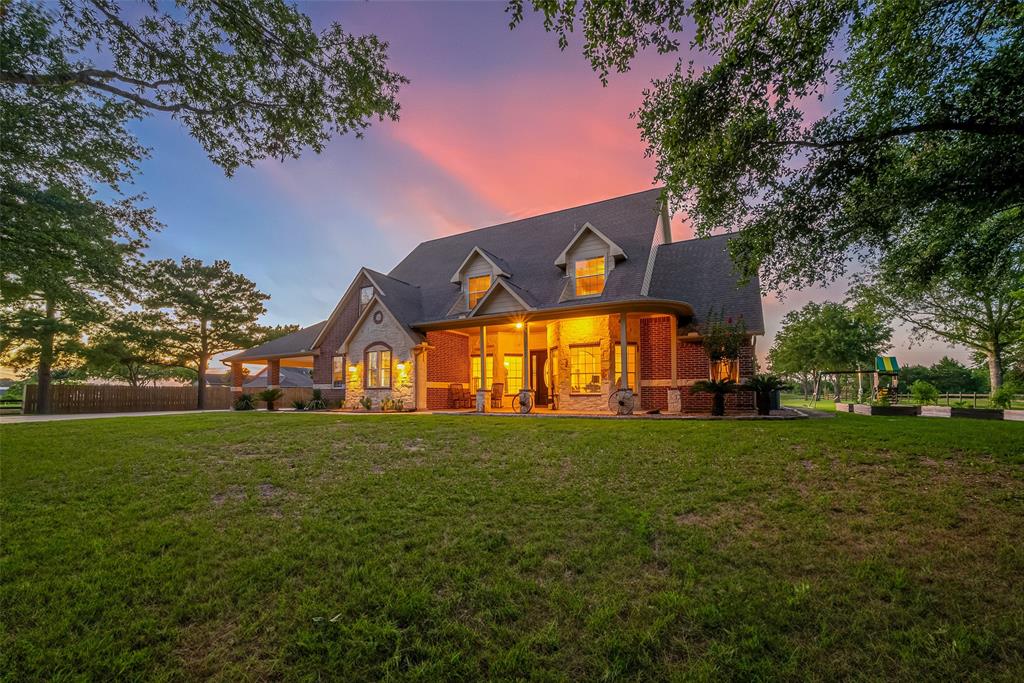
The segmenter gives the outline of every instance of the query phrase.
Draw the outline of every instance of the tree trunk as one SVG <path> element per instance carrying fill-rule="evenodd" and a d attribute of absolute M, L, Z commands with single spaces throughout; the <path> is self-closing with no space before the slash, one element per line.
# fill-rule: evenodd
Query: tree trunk
<path fill-rule="evenodd" d="M 54 343 L 54 333 L 50 322 L 55 319 L 54 303 L 48 298 L 45 303 L 45 316 L 48 323 L 39 340 L 41 349 L 37 374 L 37 399 L 36 414 L 50 414 L 50 403 L 52 368 L 54 353 L 53 349 Z"/>
<path fill-rule="evenodd" d="M 1002 367 L 1001 348 L 994 342 L 986 353 L 990 378 L 990 395 L 995 393 L 1002 385 Z"/>
<path fill-rule="evenodd" d="M 206 373 L 208 362 L 207 356 L 205 354 L 200 356 L 198 367 L 198 382 L 197 405 L 197 410 L 203 410 L 205 406 Z"/>
<path fill-rule="evenodd" d="M 816 403 L 819 399 L 820 383 L 820 374 L 816 371 L 813 375 L 813 399 Z"/>

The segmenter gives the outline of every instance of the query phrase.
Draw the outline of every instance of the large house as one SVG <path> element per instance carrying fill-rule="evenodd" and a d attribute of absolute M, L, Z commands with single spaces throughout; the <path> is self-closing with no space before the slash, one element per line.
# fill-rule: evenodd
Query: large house
<path fill-rule="evenodd" d="M 646 191 L 423 242 L 387 274 L 361 268 L 327 320 L 225 359 L 225 363 L 267 363 L 268 386 L 279 385 L 281 367 L 311 367 L 314 387 L 323 390 L 325 398 L 351 406 L 368 396 L 375 406 L 385 399 L 400 400 L 406 409 L 439 410 L 462 408 L 509 410 L 522 390 L 539 411 L 607 412 L 616 391 L 629 387 L 637 410 L 659 409 L 668 412 L 709 412 L 711 396 L 690 391 L 692 384 L 713 374 L 741 380 L 754 372 L 754 340 L 765 331 L 758 282 L 740 284 L 727 250 L 728 235 L 672 243 L 669 214 L 658 189 Z M 749 339 L 737 361 L 721 361 L 713 368 L 700 340 L 700 323 L 711 313 L 742 323 Z M 731 409 L 753 409 L 753 395 L 745 392 L 728 396 Z"/>

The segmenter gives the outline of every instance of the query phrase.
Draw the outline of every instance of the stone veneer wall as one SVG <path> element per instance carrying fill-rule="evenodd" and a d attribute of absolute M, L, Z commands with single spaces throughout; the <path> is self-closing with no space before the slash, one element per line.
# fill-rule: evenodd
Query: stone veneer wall
<path fill-rule="evenodd" d="M 427 354 L 427 408 L 431 410 L 452 408 L 448 384 L 459 383 L 468 388 L 470 380 L 469 337 L 465 334 L 443 331 L 432 331 L 427 333 L 426 341 L 431 348 Z"/>
<path fill-rule="evenodd" d="M 371 310 L 349 344 L 347 362 L 349 366 L 356 365 L 358 370 L 354 373 L 347 370 L 346 407 L 357 407 L 362 396 L 370 396 L 375 409 L 385 399 L 403 400 L 405 409 L 412 409 L 415 404 L 415 373 L 413 351 L 414 342 L 397 322 L 379 303 L 374 303 Z M 365 350 L 380 342 L 390 347 L 392 354 L 391 388 L 368 388 L 364 387 L 365 375 Z M 381 323 L 373 322 L 377 310 L 384 314 Z M 403 370 L 398 369 L 399 364 L 403 365 Z"/>
<path fill-rule="evenodd" d="M 557 349 L 558 359 L 556 385 L 558 396 L 558 408 L 567 410 L 591 411 L 597 413 L 607 412 L 608 399 L 611 389 L 611 353 L 613 348 L 609 323 L 614 319 L 617 327 L 617 316 L 595 316 L 557 321 L 547 325 L 549 349 Z M 601 387 L 600 394 L 592 395 L 573 394 L 571 390 L 570 371 L 570 350 L 572 345 L 598 344 L 600 351 L 600 367 Z"/>

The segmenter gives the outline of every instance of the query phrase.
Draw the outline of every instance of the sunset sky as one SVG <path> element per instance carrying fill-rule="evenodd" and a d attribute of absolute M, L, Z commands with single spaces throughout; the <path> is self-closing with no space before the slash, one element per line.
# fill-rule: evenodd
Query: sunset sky
<path fill-rule="evenodd" d="M 154 116 L 134 126 L 142 142 L 152 148 L 134 189 L 145 192 L 166 229 L 154 236 L 148 255 L 153 258 L 193 256 L 207 260 L 223 258 L 272 296 L 265 322 L 311 324 L 327 316 L 361 265 L 386 272 L 421 240 L 651 188 L 655 169 L 628 114 L 637 108 L 648 80 L 668 74 L 679 55 L 643 54 L 629 74 L 614 74 L 604 88 L 575 45 L 560 53 L 554 36 L 543 32 L 539 18 L 528 16 L 525 25 L 510 32 L 503 2 L 493 3 L 299 3 L 319 26 L 337 19 L 351 33 L 374 33 L 390 43 L 391 67 L 412 80 L 400 93 L 401 121 L 374 124 L 363 139 L 337 138 L 320 156 L 309 151 L 297 160 L 266 160 L 227 179 L 180 126 L 166 116 Z M 757 344 L 761 356 L 769 348 L 782 314 L 810 300 L 841 300 L 845 286 L 793 293 L 780 302 L 771 295 L 764 300 L 768 335 Z M 906 333 L 897 333 L 894 352 L 903 363 L 933 362 L 946 353 L 966 360 L 966 354 L 933 342 L 910 345 Z M 683 220 L 676 220 L 675 239 L 691 237 Z"/>

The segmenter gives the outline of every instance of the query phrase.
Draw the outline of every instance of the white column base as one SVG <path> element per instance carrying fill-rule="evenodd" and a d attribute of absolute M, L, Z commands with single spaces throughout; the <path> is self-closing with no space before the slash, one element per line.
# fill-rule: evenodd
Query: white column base
<path fill-rule="evenodd" d="M 483 413 L 488 412 L 489 402 L 489 392 L 483 388 L 476 391 L 476 412 Z"/>
<path fill-rule="evenodd" d="M 667 392 L 667 401 L 668 405 L 667 410 L 668 413 L 682 413 L 682 402 L 681 389 L 677 388 L 672 388 L 670 387 Z"/>

